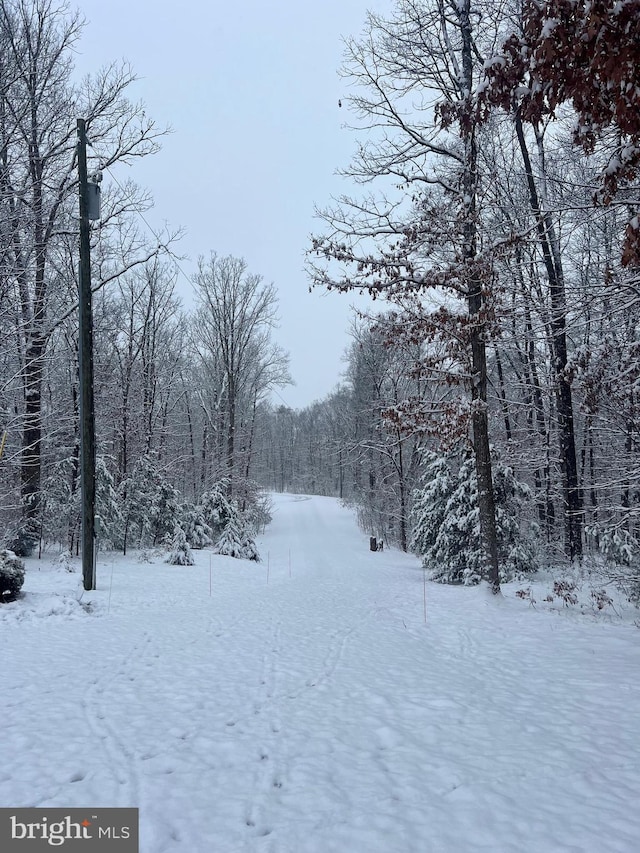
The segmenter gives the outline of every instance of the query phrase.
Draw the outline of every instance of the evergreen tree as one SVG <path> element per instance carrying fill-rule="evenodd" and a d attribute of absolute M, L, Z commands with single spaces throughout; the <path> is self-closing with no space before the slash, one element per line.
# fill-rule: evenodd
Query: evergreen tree
<path fill-rule="evenodd" d="M 157 459 L 153 453 L 147 453 L 137 461 L 131 476 L 122 482 L 120 488 L 124 519 L 123 546 L 124 554 L 129 542 L 133 541 L 140 545 L 149 544 L 157 544 L 173 533 L 178 519 L 179 512 L 177 491 L 168 481 L 163 478 L 157 466 Z"/>
<path fill-rule="evenodd" d="M 212 544 L 212 529 L 207 523 L 203 506 L 186 503 L 180 507 L 180 525 L 184 532 L 191 548 L 197 549 L 201 549 Z"/>
<path fill-rule="evenodd" d="M 205 520 L 211 530 L 211 536 L 215 542 L 222 534 L 230 520 L 237 517 L 238 511 L 234 504 L 228 497 L 228 480 L 223 478 L 219 481 L 208 491 L 202 495 L 200 503 L 202 507 Z"/>
<path fill-rule="evenodd" d="M 70 550 L 80 525 L 80 490 L 78 480 L 74 481 L 74 463 L 72 457 L 67 457 L 56 463 L 44 481 L 40 502 L 41 521 L 39 534 L 45 541 L 63 543 L 67 540 Z"/>
<path fill-rule="evenodd" d="M 171 484 L 156 473 L 156 486 L 153 496 L 148 521 L 143 530 L 144 539 L 154 545 L 164 541 L 171 536 L 175 529 L 179 515 L 178 492 Z"/>
<path fill-rule="evenodd" d="M 171 550 L 165 561 L 172 565 L 194 565 L 194 560 L 193 555 L 189 547 L 184 529 L 176 525 L 173 538 L 171 545 Z"/>
<path fill-rule="evenodd" d="M 96 492 L 95 497 L 97 529 L 98 540 L 100 545 L 108 549 L 113 547 L 121 540 L 123 519 L 120 497 L 115 487 L 114 479 L 109 470 L 104 456 L 96 456 Z"/>
<path fill-rule="evenodd" d="M 24 562 L 13 552 L 9 550 L 2 550 L 0 553 L 0 603 L 14 600 L 19 594 L 24 582 L 25 569 Z"/>
<path fill-rule="evenodd" d="M 483 570 L 483 556 L 480 534 L 477 481 L 474 460 L 470 456 L 464 459 L 455 473 L 452 469 L 453 460 L 430 454 L 423 479 L 423 487 L 416 492 L 413 517 L 414 523 L 413 548 L 423 559 L 423 563 L 432 573 L 432 579 L 440 582 L 472 585 L 481 582 Z M 496 459 L 493 481 L 496 504 L 496 530 L 501 582 L 535 570 L 535 556 L 531 540 L 521 532 L 521 518 L 523 503 L 530 495 L 528 487 L 517 480 L 511 468 Z"/>
<path fill-rule="evenodd" d="M 228 522 L 220 537 L 214 547 L 215 552 L 221 555 L 230 556 L 239 559 L 253 560 L 259 563 L 259 557 L 256 545 L 241 521 L 238 517 L 233 517 Z"/>

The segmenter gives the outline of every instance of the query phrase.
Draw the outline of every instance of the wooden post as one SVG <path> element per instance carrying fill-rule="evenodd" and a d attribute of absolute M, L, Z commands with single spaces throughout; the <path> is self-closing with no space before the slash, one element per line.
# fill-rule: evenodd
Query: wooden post
<path fill-rule="evenodd" d="M 93 339 L 89 217 L 87 191 L 86 124 L 84 119 L 77 119 L 80 236 L 79 247 L 79 343 L 81 491 L 82 499 L 82 565 L 84 590 L 96 589 L 95 556 L 95 439 L 93 365 Z"/>

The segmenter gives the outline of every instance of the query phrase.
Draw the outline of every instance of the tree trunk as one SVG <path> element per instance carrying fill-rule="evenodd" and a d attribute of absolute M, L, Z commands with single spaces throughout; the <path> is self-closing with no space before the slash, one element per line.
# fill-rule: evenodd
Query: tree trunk
<path fill-rule="evenodd" d="M 24 534 L 26 538 L 25 545 L 28 550 L 32 548 L 37 538 L 38 520 L 40 510 L 41 492 L 42 409 L 42 380 L 44 364 L 44 343 L 36 338 L 28 344 L 25 354 L 26 358 L 24 374 L 25 400 L 25 411 L 22 439 L 21 490 Z"/>
<path fill-rule="evenodd" d="M 515 113 L 515 129 L 524 163 L 532 211 L 536 218 L 538 234 L 548 278 L 551 307 L 551 318 L 550 323 L 553 343 L 552 364 L 555 386 L 560 462 L 563 479 L 563 492 L 565 535 L 565 552 L 571 561 L 582 558 L 582 502 L 578 479 L 578 470 L 573 415 L 571 387 L 565 373 L 567 362 L 566 317 L 566 299 L 563 273 L 557 237 L 548 211 L 543 211 L 534 177 L 519 110 Z M 541 146 L 540 136 L 537 143 Z"/>
<path fill-rule="evenodd" d="M 468 279 L 468 309 L 470 324 L 472 409 L 471 414 L 473 442 L 477 480 L 480 532 L 484 555 L 486 576 L 492 591 L 496 594 L 500 591 L 495 510 L 488 422 L 487 395 L 487 367 L 485 337 L 485 321 L 482 315 L 484 304 L 482 282 L 477 272 L 471 271 Z M 472 271 L 476 253 L 477 223 L 476 213 L 477 183 L 477 150 L 471 100 L 473 77 L 473 45 L 470 15 L 470 0 L 465 0 L 458 6 L 462 38 L 463 83 L 467 100 L 467 114 L 462 120 L 465 145 L 465 162 L 463 178 L 463 194 L 464 235 L 463 258 L 465 263 Z"/>
<path fill-rule="evenodd" d="M 507 442 L 511 442 L 512 438 L 512 430 L 511 423 L 506 395 L 503 369 L 499 349 L 495 348 L 495 353 L 496 365 L 498 374 L 499 388 L 499 398 L 500 398 Z"/>

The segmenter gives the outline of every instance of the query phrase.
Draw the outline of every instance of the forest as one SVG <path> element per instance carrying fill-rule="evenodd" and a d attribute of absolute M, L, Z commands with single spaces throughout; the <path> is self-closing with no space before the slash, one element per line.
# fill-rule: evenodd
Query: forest
<path fill-rule="evenodd" d="M 150 235 L 140 217 L 154 204 L 150 194 L 130 180 L 110 180 L 102 197 L 101 219 L 91 226 L 98 536 L 100 549 L 149 548 L 185 540 L 192 549 L 214 544 L 221 553 L 259 558 L 252 537 L 269 521 L 268 491 L 337 496 L 356 509 L 362 530 L 421 558 L 435 579 L 450 583 L 500 582 L 547 567 L 598 570 L 638 601 L 640 589 L 640 1 L 526 0 L 394 0 L 386 14 L 369 14 L 360 35 L 345 38 L 342 106 L 356 140 L 351 164 L 335 164 L 361 193 L 317 200 L 319 225 L 307 248 L 307 282 L 339 299 L 358 289 L 372 295 L 379 310 L 355 315 L 343 374 L 331 395 L 299 411 L 281 404 L 277 392 L 291 382 L 289 358 L 277 342 L 278 288 L 221 247 L 204 246 L 193 281 L 195 308 L 186 310 L 177 295 L 179 231 Z M 156 154 L 166 133 L 129 95 L 135 71 L 119 62 L 78 83 L 73 70 L 74 47 L 83 34 L 80 15 L 46 0 L 0 0 L 0 509 L 4 546 L 24 557 L 53 547 L 75 555 L 80 541 L 77 217 L 78 201 L 76 117 L 86 118 L 92 175 L 115 175 L 114 167 Z"/>

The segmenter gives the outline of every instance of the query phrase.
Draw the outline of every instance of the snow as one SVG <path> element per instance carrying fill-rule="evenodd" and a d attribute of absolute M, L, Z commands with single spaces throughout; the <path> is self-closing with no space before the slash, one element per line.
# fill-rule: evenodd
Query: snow
<path fill-rule="evenodd" d="M 357 530 L 352 514 L 329 497 L 305 499 L 276 495 L 274 521 L 257 543 L 264 562 L 257 564 L 197 551 L 193 567 L 100 555 L 97 592 L 78 594 L 78 577 L 44 561 L 27 561 L 26 598 L 0 607 L 2 652 L 0 807 L 136 806 L 140 808 L 141 853 L 249 853 L 570 853 L 633 853 L 640 837 L 640 648 L 638 629 L 626 611 L 607 615 L 528 602 L 515 596 L 518 585 L 506 586 L 504 598 L 494 599 L 483 589 L 425 585 L 418 560 L 387 547 L 382 553 L 368 551 L 368 536 Z M 541 603 L 542 589 L 528 583 Z"/>
<path fill-rule="evenodd" d="M 552 36 L 554 31 L 558 26 L 560 22 L 558 19 L 553 18 L 549 18 L 545 20 L 545 21 L 541 30 L 539 38 L 541 41 L 546 39 Z"/>

